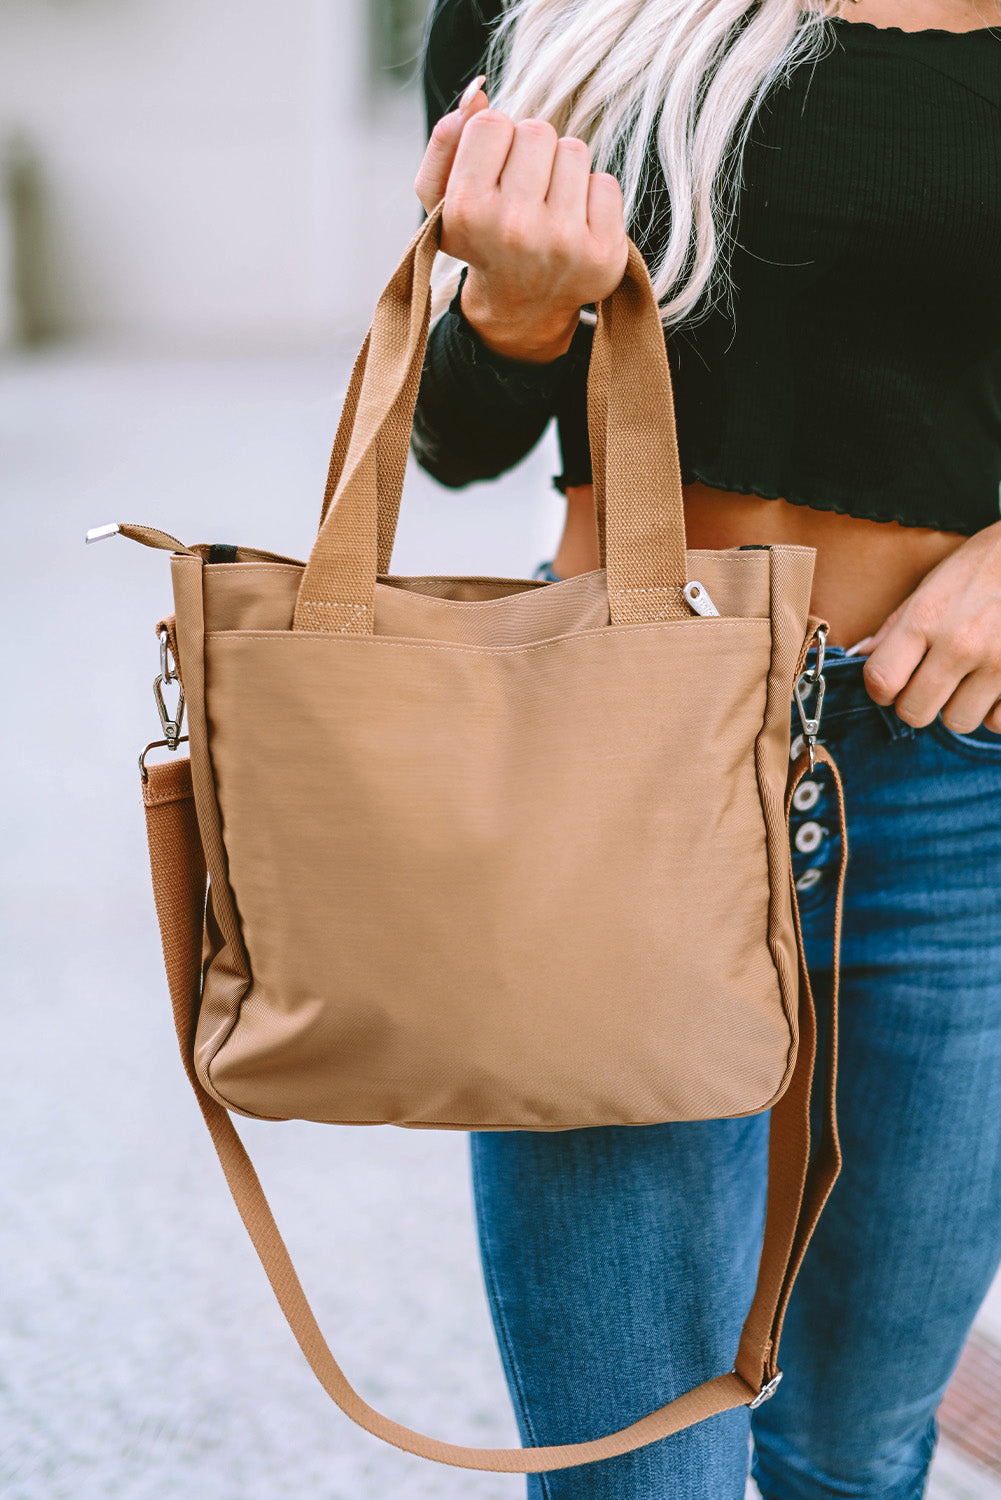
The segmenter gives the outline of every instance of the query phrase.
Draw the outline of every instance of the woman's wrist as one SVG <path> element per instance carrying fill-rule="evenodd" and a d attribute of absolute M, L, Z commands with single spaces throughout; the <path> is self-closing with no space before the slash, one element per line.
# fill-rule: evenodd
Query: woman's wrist
<path fill-rule="evenodd" d="M 556 310 L 537 307 L 513 308 L 510 303 L 500 306 L 492 302 L 480 279 L 467 270 L 459 290 L 459 305 L 462 315 L 484 345 L 495 354 L 518 362 L 546 365 L 562 357 L 569 349 L 579 323 L 579 308 Z"/>

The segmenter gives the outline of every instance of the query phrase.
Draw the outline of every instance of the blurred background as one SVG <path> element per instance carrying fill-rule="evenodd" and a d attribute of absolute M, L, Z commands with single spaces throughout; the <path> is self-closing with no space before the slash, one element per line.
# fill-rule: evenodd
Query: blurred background
<path fill-rule="evenodd" d="M 0 143 L 3 165 L 4 256 L 2 326 L 6 343 L 88 339 L 149 352 L 317 348 L 348 328 L 367 325 L 370 307 L 419 216 L 411 183 L 424 146 L 414 65 L 425 19 L 425 0 L 294 0 L 288 5 L 220 0 L 5 0 L 0 21 Z"/>
<path fill-rule="evenodd" d="M 0 599 L 3 621 L 2 1045 L 0 1083 L 5 1139 L 0 1168 L 0 1492 L 12 1500 L 383 1500 L 386 1495 L 516 1500 L 524 1481 L 449 1471 L 393 1452 L 350 1426 L 329 1404 L 294 1346 L 232 1205 L 176 1055 L 149 886 L 135 755 L 160 734 L 150 687 L 159 664 L 153 624 L 171 606 L 167 558 L 116 539 L 84 550 L 84 530 L 111 520 L 144 520 L 190 541 L 231 541 L 306 556 L 313 540 L 328 455 L 350 369 L 379 295 L 422 217 L 412 183 L 426 143 L 418 61 L 429 0 L 1 0 L 0 27 Z M 480 1282 L 462 1134 L 240 1123 L 323 1325 L 366 1396 L 402 1421 L 462 1442 L 517 1441 Z M 560 467 L 553 427 L 523 463 L 497 480 L 449 492 L 409 461 L 394 570 L 526 574 L 556 545 L 563 509 L 548 480 Z M 972 1410 L 1000 1369 L 1001 1309 L 997 1292 L 987 1304 L 935 1469 L 935 1496 L 1001 1495 L 1001 1425 Z"/>

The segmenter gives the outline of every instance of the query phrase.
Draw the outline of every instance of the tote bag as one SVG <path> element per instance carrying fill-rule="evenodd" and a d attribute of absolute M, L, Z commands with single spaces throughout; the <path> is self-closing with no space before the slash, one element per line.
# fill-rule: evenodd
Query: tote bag
<path fill-rule="evenodd" d="M 587 392 L 600 568 L 557 583 L 507 578 L 392 575 L 390 561 L 430 316 L 430 273 L 440 240 L 441 202 L 415 233 L 378 303 L 343 402 L 318 532 L 307 563 L 240 546 L 186 545 L 153 528 L 125 523 L 97 529 L 170 550 L 175 614 L 161 621 L 162 667 L 156 690 L 169 748 L 179 744 L 183 704 L 170 716 L 163 688 L 180 673 L 191 757 L 141 766 L 156 901 L 181 1053 L 241 1214 L 302 1350 L 333 1399 L 363 1427 L 403 1449 L 450 1464 L 520 1473 L 562 1468 L 623 1453 L 729 1407 L 762 1401 L 777 1385 L 780 1322 L 798 1265 L 838 1168 L 832 1025 L 823 1140 L 810 1152 L 809 1108 L 815 1046 L 814 1007 L 801 957 L 788 842 L 788 797 L 813 760 L 817 724 L 789 777 L 790 702 L 822 623 L 808 615 L 814 550 L 798 547 L 687 551 L 671 386 L 662 327 L 646 264 L 631 240 L 622 284 L 599 305 Z M 558 1447 L 484 1451 L 423 1437 L 377 1413 L 349 1386 L 320 1333 L 230 1116 L 469 1130 L 555 1130 L 749 1115 L 772 1109 L 767 1218 L 759 1281 L 732 1369 L 617 1432 Z"/>

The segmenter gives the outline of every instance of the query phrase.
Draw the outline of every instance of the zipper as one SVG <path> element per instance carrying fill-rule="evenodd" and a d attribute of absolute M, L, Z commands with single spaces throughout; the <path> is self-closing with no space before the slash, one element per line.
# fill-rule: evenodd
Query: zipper
<path fill-rule="evenodd" d="M 704 617 L 718 617 L 719 613 L 704 585 L 697 580 L 691 580 L 685 584 L 682 592 L 686 601 L 695 614 Z"/>

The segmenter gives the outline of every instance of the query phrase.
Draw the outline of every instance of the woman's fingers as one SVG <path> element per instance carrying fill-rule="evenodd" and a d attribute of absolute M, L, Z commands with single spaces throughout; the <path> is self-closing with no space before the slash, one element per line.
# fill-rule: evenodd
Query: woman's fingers
<path fill-rule="evenodd" d="M 591 160 L 590 146 L 579 137 L 563 137 L 558 140 L 546 196 L 546 210 L 564 223 L 586 224 Z"/>
<path fill-rule="evenodd" d="M 963 679 L 963 669 L 957 667 L 947 653 L 933 643 L 910 676 L 902 690 L 895 696 L 894 707 L 898 717 L 905 723 L 917 728 L 929 725 L 948 702 L 957 689 L 957 683 Z"/>
<path fill-rule="evenodd" d="M 470 266 L 464 308 L 470 317 L 468 296 L 475 302 L 475 328 L 528 359 L 562 343 L 578 308 L 611 295 L 623 277 L 628 253 L 622 194 L 616 179 L 606 172 L 592 177 L 590 147 L 577 137 L 560 138 L 548 120 L 532 118 L 516 123 L 501 110 L 475 104 L 453 149 L 454 136 L 445 127 L 418 185 L 433 205 L 442 197 L 443 177 L 447 184 L 440 244 L 442 252 Z"/>
<path fill-rule="evenodd" d="M 972 655 L 964 656 L 954 640 L 947 637 L 929 640 L 925 632 L 901 618 L 902 608 L 875 635 L 856 643 L 855 653 L 871 652 L 863 670 L 870 697 L 885 706 L 893 705 L 899 718 L 916 728 L 928 726 L 940 712 L 947 728 L 961 734 L 970 733 L 981 724 L 1001 733 L 1001 659 L 975 660 Z"/>
<path fill-rule="evenodd" d="M 929 726 L 940 712 L 947 728 L 961 734 L 971 732 L 982 723 L 1001 733 L 1001 580 L 1001 522 L 971 536 L 933 568 L 868 641 L 857 644 L 871 650 L 862 671 L 870 697 L 883 706 L 893 705 L 899 718 L 916 729 Z"/>
<path fill-rule="evenodd" d="M 532 221 L 542 213 L 550 184 L 559 138 L 555 129 L 549 122 L 539 119 L 527 119 L 516 124 L 509 151 L 499 176 L 499 185 L 515 229 L 532 227 Z"/>
<path fill-rule="evenodd" d="M 948 729 L 960 734 L 969 734 L 989 719 L 1001 695 L 1001 671 L 981 669 L 964 678 L 941 709 L 942 719 Z M 989 723 L 987 727 L 996 727 Z"/>
<path fill-rule="evenodd" d="M 510 149 L 514 131 L 514 123 L 502 112 L 489 107 L 478 112 L 462 130 L 448 182 L 450 205 L 459 208 L 493 198 L 501 171 Z"/>
<path fill-rule="evenodd" d="M 929 644 L 925 633 L 900 618 L 894 624 L 872 648 L 863 668 L 864 679 L 867 691 L 876 703 L 886 706 L 893 704 L 909 685 L 912 678 L 925 656 Z M 936 706 L 931 716 L 938 711 L 941 701 Z"/>
<path fill-rule="evenodd" d="M 887 706 L 892 703 L 899 718 L 913 727 L 926 727 L 940 711 L 948 728 L 964 734 L 979 725 L 1001 693 L 1001 659 L 959 634 L 941 633 L 931 636 L 902 619 L 868 658 L 864 670 L 867 689 L 874 700 Z"/>
<path fill-rule="evenodd" d="M 415 191 L 425 210 L 430 213 L 439 201 L 444 197 L 457 151 L 465 126 L 472 117 L 488 107 L 487 97 L 479 86 L 483 81 L 485 75 L 478 75 L 465 90 L 458 106 L 436 122 L 414 183 Z"/>
<path fill-rule="evenodd" d="M 597 289 L 597 296 L 589 299 L 593 301 L 611 294 L 622 280 L 628 260 L 628 247 L 624 219 L 624 200 L 619 182 L 611 173 L 591 174 L 589 181 L 587 216 L 590 232 L 597 244 L 607 268 L 606 280 Z"/>

